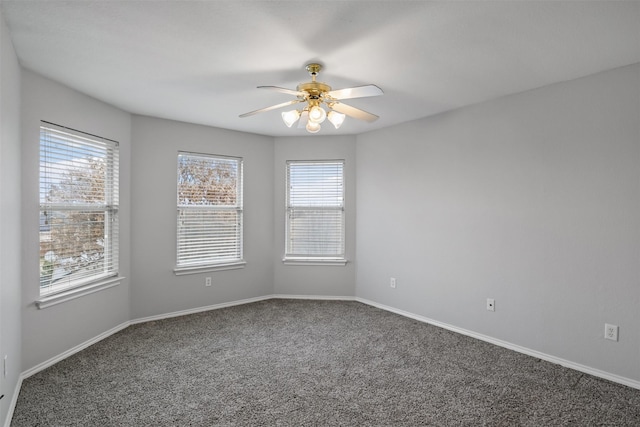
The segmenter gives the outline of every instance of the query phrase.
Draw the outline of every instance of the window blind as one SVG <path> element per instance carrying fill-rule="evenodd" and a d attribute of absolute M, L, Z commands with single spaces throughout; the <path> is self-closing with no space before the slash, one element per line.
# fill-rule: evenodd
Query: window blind
<path fill-rule="evenodd" d="M 39 225 L 40 245 L 40 295 L 47 295 L 118 274 L 118 210 L 119 154 L 117 142 L 43 122 L 40 131 L 40 221 Z"/>
<path fill-rule="evenodd" d="M 288 161 L 287 166 L 287 184 L 286 241 L 285 258 L 344 259 L 344 180 L 343 173 L 344 161 Z"/>
<path fill-rule="evenodd" d="M 242 158 L 223 157 L 192 153 L 178 153 L 178 183 L 177 188 L 178 220 L 177 233 L 177 267 L 183 267 L 229 263 L 241 261 L 243 257 L 242 242 L 243 213 L 242 208 Z"/>

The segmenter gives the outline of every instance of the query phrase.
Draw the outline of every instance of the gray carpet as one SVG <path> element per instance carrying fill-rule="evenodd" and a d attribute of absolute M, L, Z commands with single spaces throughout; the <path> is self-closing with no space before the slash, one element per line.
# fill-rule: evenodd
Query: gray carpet
<path fill-rule="evenodd" d="M 387 426 L 548 426 L 563 425 L 588 426 L 640 426 L 640 390 L 629 388 L 355 302 L 287 300 L 270 300 L 261 302 L 132 326 L 24 380 L 11 426 L 338 426 L 382 425 Z"/>

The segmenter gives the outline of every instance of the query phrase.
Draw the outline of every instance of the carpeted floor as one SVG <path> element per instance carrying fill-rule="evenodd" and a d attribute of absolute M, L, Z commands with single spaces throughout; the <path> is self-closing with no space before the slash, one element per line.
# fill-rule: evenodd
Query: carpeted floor
<path fill-rule="evenodd" d="M 640 391 L 623 386 L 355 302 L 288 300 L 271 300 L 132 326 L 23 381 L 11 426 L 365 426 L 372 425 L 397 426 L 560 426 L 640 426 Z"/>

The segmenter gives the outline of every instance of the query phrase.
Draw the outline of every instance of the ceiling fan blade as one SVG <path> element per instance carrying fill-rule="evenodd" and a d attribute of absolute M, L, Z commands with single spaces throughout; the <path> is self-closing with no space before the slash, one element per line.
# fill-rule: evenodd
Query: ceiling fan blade
<path fill-rule="evenodd" d="M 335 102 L 335 103 L 328 104 L 330 108 L 336 111 L 347 115 L 351 117 L 369 122 L 375 122 L 379 117 L 375 115 L 362 110 L 339 102 Z"/>
<path fill-rule="evenodd" d="M 302 96 L 302 97 L 306 96 L 306 93 L 304 92 L 299 91 L 280 87 L 274 86 L 259 86 L 256 88 L 263 89 L 267 89 L 284 93 L 296 96 Z"/>
<path fill-rule="evenodd" d="M 302 102 L 301 100 L 297 99 L 294 100 L 275 105 L 257 110 L 246 113 L 245 113 L 238 116 L 242 118 L 246 117 L 260 113 L 276 109 L 291 105 Z"/>
<path fill-rule="evenodd" d="M 374 85 L 364 85 L 366 86 L 361 86 L 336 90 L 331 91 L 326 93 L 331 97 L 338 100 L 343 99 L 348 99 L 366 97 L 376 96 L 383 95 L 383 91 L 378 86 Z"/>

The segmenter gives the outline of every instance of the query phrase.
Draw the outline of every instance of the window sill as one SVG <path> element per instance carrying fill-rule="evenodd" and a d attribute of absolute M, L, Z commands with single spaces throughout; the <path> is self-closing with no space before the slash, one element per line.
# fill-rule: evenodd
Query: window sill
<path fill-rule="evenodd" d="M 349 261 L 345 259 L 306 259 L 286 258 L 282 260 L 284 265 L 310 266 L 318 266 L 322 265 L 331 266 L 345 266 Z"/>
<path fill-rule="evenodd" d="M 50 295 L 42 297 L 35 301 L 35 303 L 38 309 L 43 309 L 90 294 L 110 288 L 119 285 L 122 280 L 126 278 L 123 277 L 113 277 L 99 282 Z"/>
<path fill-rule="evenodd" d="M 181 275 L 195 274 L 209 272 L 228 270 L 238 269 L 242 269 L 246 266 L 246 261 L 242 260 L 240 261 L 221 264 L 196 266 L 184 267 L 178 267 L 174 268 L 174 274 L 178 276 Z"/>

